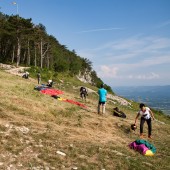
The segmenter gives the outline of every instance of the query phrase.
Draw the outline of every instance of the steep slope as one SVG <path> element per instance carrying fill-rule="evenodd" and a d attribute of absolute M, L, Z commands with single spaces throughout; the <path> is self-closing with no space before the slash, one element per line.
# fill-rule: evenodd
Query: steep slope
<path fill-rule="evenodd" d="M 75 105 L 57 100 L 47 95 L 42 94 L 33 89 L 37 82 L 33 79 L 22 79 L 21 77 L 10 74 L 0 70 L 0 120 L 0 136 L 1 140 L 0 151 L 0 169 L 20 169 L 18 170 L 32 169 L 36 170 L 43 169 L 102 169 L 158 169 L 169 169 L 170 135 L 169 129 L 170 125 L 170 120 L 161 115 L 156 115 L 156 118 L 166 123 L 153 122 L 153 128 L 154 138 L 151 142 L 157 147 L 157 154 L 153 157 L 145 157 L 134 151 L 128 148 L 128 144 L 138 138 L 138 133 L 139 129 L 135 132 L 130 131 L 130 124 L 134 122 L 135 115 L 137 110 L 137 104 L 133 103 L 131 106 L 121 105 L 119 101 L 111 98 L 107 105 L 107 114 L 103 116 L 98 115 L 96 112 L 98 97 L 95 93 L 90 93 L 86 102 L 87 110 Z M 75 100 L 81 102 L 79 95 L 79 88 L 72 85 L 68 82 L 63 84 L 56 84 L 55 88 L 65 91 L 61 97 Z M 119 108 L 127 114 L 127 119 L 123 119 L 112 116 L 112 108 L 119 105 Z M 145 126 L 145 133 L 147 133 L 147 129 Z"/>

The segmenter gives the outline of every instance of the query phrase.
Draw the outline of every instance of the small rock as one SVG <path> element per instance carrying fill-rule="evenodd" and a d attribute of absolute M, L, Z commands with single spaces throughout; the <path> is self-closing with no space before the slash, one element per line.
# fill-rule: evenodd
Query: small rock
<path fill-rule="evenodd" d="M 18 166 L 20 167 L 24 166 L 20 163 L 18 163 Z"/>
<path fill-rule="evenodd" d="M 149 166 L 152 167 L 153 165 L 152 164 L 147 162 L 143 162 L 144 164 Z"/>
<path fill-rule="evenodd" d="M 70 147 L 73 148 L 73 144 L 70 144 Z"/>
<path fill-rule="evenodd" d="M 7 128 L 11 125 L 8 124 L 6 124 L 5 127 Z"/>
<path fill-rule="evenodd" d="M 16 130 L 20 130 L 23 134 L 26 134 L 30 131 L 29 128 L 28 128 L 24 126 L 22 127 L 17 127 Z"/>
<path fill-rule="evenodd" d="M 62 168 L 65 168 L 65 165 L 62 165 Z"/>
<path fill-rule="evenodd" d="M 58 151 L 56 153 L 63 156 L 67 156 L 66 155 L 64 152 Z"/>
<path fill-rule="evenodd" d="M 45 170 L 50 170 L 50 168 L 46 166 L 45 165 Z"/>
<path fill-rule="evenodd" d="M 79 158 L 84 159 L 88 159 L 88 157 L 84 155 L 80 155 Z"/>

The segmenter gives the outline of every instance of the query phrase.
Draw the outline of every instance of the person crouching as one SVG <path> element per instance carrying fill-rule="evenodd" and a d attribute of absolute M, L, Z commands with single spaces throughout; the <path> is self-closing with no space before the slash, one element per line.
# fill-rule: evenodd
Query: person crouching
<path fill-rule="evenodd" d="M 53 81 L 52 80 L 48 80 L 47 85 L 48 87 L 52 87 L 53 83 Z"/>

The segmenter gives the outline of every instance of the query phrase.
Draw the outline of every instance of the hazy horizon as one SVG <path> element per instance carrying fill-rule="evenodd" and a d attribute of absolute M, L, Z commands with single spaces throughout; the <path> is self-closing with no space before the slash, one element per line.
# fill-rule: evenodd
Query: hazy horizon
<path fill-rule="evenodd" d="M 115 95 L 121 96 L 134 101 L 141 103 L 141 102 L 146 104 L 150 107 L 154 108 L 154 109 L 163 111 L 165 114 L 169 114 L 170 116 L 170 85 L 168 85 L 166 86 L 128 86 L 121 87 L 123 86 L 116 87 L 112 87 L 113 91 L 117 94 Z"/>

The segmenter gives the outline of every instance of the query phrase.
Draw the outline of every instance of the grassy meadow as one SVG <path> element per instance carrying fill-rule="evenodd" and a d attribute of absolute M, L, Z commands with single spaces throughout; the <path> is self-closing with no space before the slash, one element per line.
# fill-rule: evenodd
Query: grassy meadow
<path fill-rule="evenodd" d="M 42 94 L 34 89 L 37 84 L 37 80 L 32 78 L 26 79 L 7 73 L 3 70 L 0 70 L 0 155 L 0 169 L 4 170 L 8 169 L 27 170 L 69 170 L 73 169 L 86 170 L 141 170 L 149 169 L 154 170 L 166 170 L 170 169 L 170 118 L 159 113 L 155 113 L 155 118 L 161 122 L 153 121 L 153 139 L 149 141 L 157 148 L 156 154 L 152 157 L 146 157 L 133 150 L 129 149 L 128 144 L 139 138 L 139 120 L 137 130 L 134 132 L 130 130 L 130 126 L 134 121 L 138 108 L 138 104 L 133 102 L 131 106 L 123 106 L 110 100 L 107 104 L 106 109 L 106 115 L 98 115 L 97 110 L 98 96 L 94 93 L 89 93 L 86 103 L 79 98 L 79 87 L 82 83 L 73 79 L 62 77 L 56 79 L 55 88 L 64 91 L 64 94 L 60 97 L 74 100 L 82 103 L 86 105 L 87 109 L 82 108 L 78 106 L 55 99 L 47 95 Z M 112 116 L 112 109 L 117 106 L 126 114 L 128 118 L 124 119 Z M 147 137 L 147 127 L 145 123 L 144 132 Z M 97 91 L 97 88 L 89 86 L 87 87 Z M 65 154 L 65 156 L 58 154 L 58 150 Z"/>

